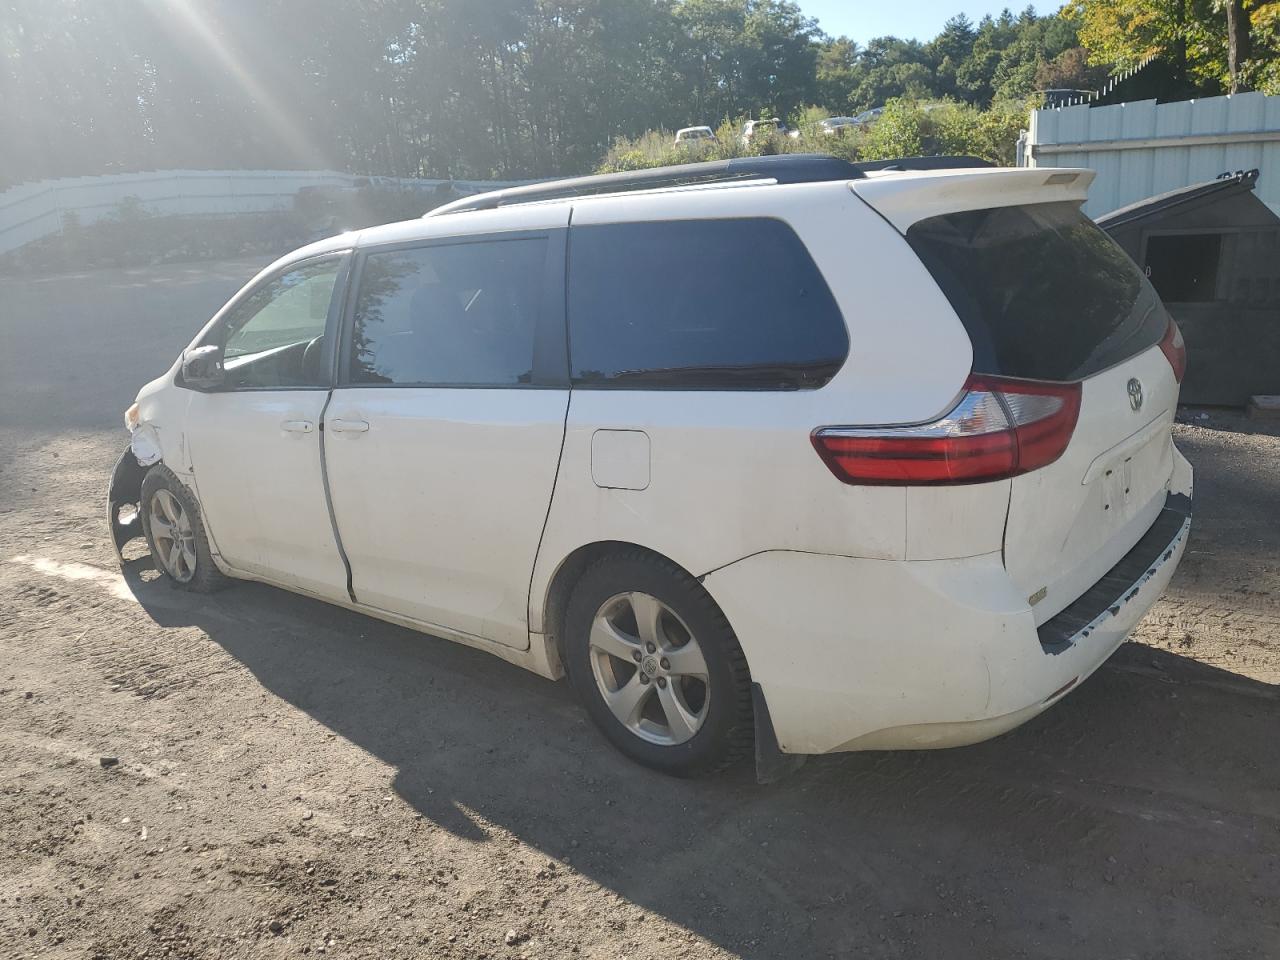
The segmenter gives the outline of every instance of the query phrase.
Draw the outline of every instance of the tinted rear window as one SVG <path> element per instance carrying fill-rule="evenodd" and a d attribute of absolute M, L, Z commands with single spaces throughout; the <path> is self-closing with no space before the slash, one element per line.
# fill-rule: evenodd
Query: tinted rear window
<path fill-rule="evenodd" d="M 926 219 L 908 229 L 906 238 L 939 285 L 965 325 L 974 347 L 974 372 L 1053 381 L 1079 380 L 1116 364 L 1158 343 L 1169 319 L 1151 285 L 1125 253 L 1073 203 L 1063 202 L 969 211 Z"/>
<path fill-rule="evenodd" d="M 848 334 L 841 314 L 819 270 L 794 232 L 780 220 L 759 218 L 576 226 L 571 229 L 568 303 L 572 373 L 575 384 L 591 387 L 690 389 L 802 389 L 823 386 L 841 366 L 848 352 Z"/>

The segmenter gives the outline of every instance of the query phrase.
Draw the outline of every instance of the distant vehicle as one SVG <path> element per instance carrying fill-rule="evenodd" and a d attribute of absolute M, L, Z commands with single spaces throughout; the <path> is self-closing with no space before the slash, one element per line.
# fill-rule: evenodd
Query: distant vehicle
<path fill-rule="evenodd" d="M 675 145 L 694 145 L 703 144 L 717 140 L 712 128 L 704 125 L 683 128 L 677 131 L 674 141 Z"/>
<path fill-rule="evenodd" d="M 860 126 L 869 124 L 879 118 L 883 113 L 885 108 L 882 106 L 863 111 L 852 118 L 853 124 Z"/>
<path fill-rule="evenodd" d="M 828 135 L 842 134 L 858 127 L 861 123 L 854 117 L 838 116 L 824 119 L 818 125 L 819 132 Z"/>
<path fill-rule="evenodd" d="M 789 131 L 785 124 L 778 117 L 768 119 L 750 120 L 744 124 L 741 134 L 741 141 L 743 145 L 748 145 L 757 134 L 767 134 L 775 132 L 780 135 L 787 135 Z"/>
<path fill-rule="evenodd" d="M 117 548 L 141 531 L 159 570 L 176 587 L 206 593 L 234 578 L 262 581 L 495 654 L 551 679 L 566 674 L 594 723 L 628 757 L 671 774 L 708 773 L 752 752 L 772 763 L 789 754 L 962 746 L 1007 732 L 1063 699 L 1116 650 L 1165 589 L 1184 552 L 1191 523 L 1192 470 L 1170 436 L 1186 359 L 1180 332 L 1139 267 L 1081 212 L 1093 171 L 943 167 L 868 171 L 830 156 L 778 155 L 530 185 L 454 201 L 425 218 L 336 236 L 288 254 L 260 273 L 215 316 L 125 414 L 133 436 L 113 475 L 107 507 Z M 454 671 L 440 683 L 492 683 L 496 701 L 508 676 Z M 513 716 L 513 738 L 537 736 L 537 722 Z"/>

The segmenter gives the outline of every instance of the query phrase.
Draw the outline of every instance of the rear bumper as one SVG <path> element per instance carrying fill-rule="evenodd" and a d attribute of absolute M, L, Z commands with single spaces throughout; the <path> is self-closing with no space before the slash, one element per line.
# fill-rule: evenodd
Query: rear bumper
<path fill-rule="evenodd" d="M 1138 544 L 1082 597 L 1037 629 L 1030 607 L 1004 569 L 1000 553 L 938 561 L 881 561 L 777 551 L 756 555 L 709 574 L 703 581 L 734 627 L 769 711 L 781 751 L 811 754 L 854 750 L 939 748 L 974 743 L 1004 733 L 1039 713 L 1074 689 L 1115 651 L 1167 587 L 1186 547 L 1190 529 L 1191 467 L 1177 454 L 1174 482 L 1163 512 Z"/>
<path fill-rule="evenodd" d="M 1170 493 L 1157 519 L 1134 547 L 1096 583 L 1073 603 L 1037 629 L 1042 648 L 1047 654 L 1058 655 L 1069 651 L 1078 644 L 1085 643 L 1094 632 L 1111 630 L 1115 621 L 1128 619 L 1129 605 L 1140 600 L 1149 581 L 1160 577 L 1171 563 L 1174 569 L 1190 530 L 1192 501 L 1190 495 Z"/>

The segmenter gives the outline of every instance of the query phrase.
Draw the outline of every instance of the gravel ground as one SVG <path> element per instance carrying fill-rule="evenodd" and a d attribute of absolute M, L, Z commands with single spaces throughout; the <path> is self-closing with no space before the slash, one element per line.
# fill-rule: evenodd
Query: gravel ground
<path fill-rule="evenodd" d="M 255 584 L 203 599 L 167 588 L 139 557 L 120 574 L 105 536 L 103 498 L 108 471 L 124 439 L 119 414 L 256 265 L 224 263 L 0 282 L 0 766 L 0 957 L 300 957 L 559 958 L 1280 957 L 1280 433 L 1230 414 L 1186 411 L 1176 436 L 1197 469 L 1197 521 L 1188 554 L 1169 592 L 1107 666 L 1047 714 L 999 740 L 951 752 L 862 754 L 815 759 L 784 783 L 757 788 L 746 771 L 692 784 L 653 775 L 618 758 L 588 724 L 565 689 L 476 652 Z"/>

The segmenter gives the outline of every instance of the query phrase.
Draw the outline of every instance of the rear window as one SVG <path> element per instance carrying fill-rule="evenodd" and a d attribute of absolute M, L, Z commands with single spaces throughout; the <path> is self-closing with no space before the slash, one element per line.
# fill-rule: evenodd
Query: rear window
<path fill-rule="evenodd" d="M 1130 258 L 1071 201 L 968 211 L 926 219 L 910 227 L 905 236 L 962 320 L 974 347 L 974 372 L 1051 381 L 1077 381 L 1117 364 L 1158 343 L 1169 321 L 1153 288 Z"/>
<path fill-rule="evenodd" d="M 848 353 L 848 336 L 842 316 L 817 266 L 791 227 L 776 219 L 746 218 L 576 226 L 571 229 L 568 308 L 573 383 L 583 387 L 667 389 L 810 389 L 822 386 L 838 371 Z"/>

